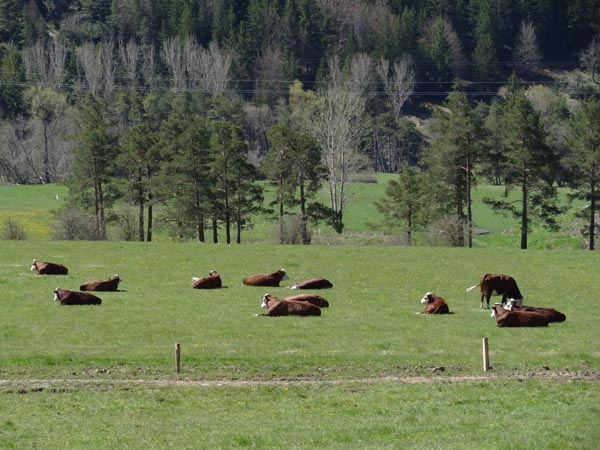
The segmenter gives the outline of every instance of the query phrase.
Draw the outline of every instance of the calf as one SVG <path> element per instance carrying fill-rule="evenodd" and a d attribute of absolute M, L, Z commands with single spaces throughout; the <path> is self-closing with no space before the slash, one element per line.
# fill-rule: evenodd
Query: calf
<path fill-rule="evenodd" d="M 261 308 L 269 309 L 267 313 L 260 314 L 260 316 L 286 316 L 290 315 L 307 316 L 321 316 L 321 311 L 319 307 L 307 302 L 299 301 L 292 301 L 279 299 L 267 293 L 262 298 Z"/>
<path fill-rule="evenodd" d="M 426 305 L 422 313 L 425 314 L 450 314 L 449 309 L 444 299 L 431 293 L 432 292 L 427 292 L 421 300 L 421 303 Z"/>
<path fill-rule="evenodd" d="M 55 263 L 40 261 L 34 259 L 30 270 L 34 270 L 40 275 L 68 275 L 68 269 L 64 265 Z"/>
<path fill-rule="evenodd" d="M 514 278 L 501 274 L 485 274 L 477 285 L 472 286 L 467 289 L 468 292 L 478 287 L 480 288 L 481 298 L 480 309 L 483 309 L 483 299 L 486 298 L 487 305 L 487 309 L 490 309 L 490 297 L 493 295 L 502 295 L 502 304 L 506 304 L 507 298 L 514 299 L 521 302 L 524 297 L 521 293 Z"/>
<path fill-rule="evenodd" d="M 220 276 L 215 269 L 209 272 L 209 276 L 200 278 L 196 277 L 192 278 L 192 288 L 197 289 L 213 289 L 222 287 L 222 282 Z"/>
<path fill-rule="evenodd" d="M 301 294 L 285 297 L 284 300 L 289 301 L 302 301 L 310 303 L 321 308 L 324 307 L 329 307 L 328 301 L 324 298 L 318 295 L 314 294 Z"/>
<path fill-rule="evenodd" d="M 536 312 L 516 311 L 512 311 L 505 309 L 501 303 L 495 303 L 490 316 L 495 318 L 498 327 L 537 327 L 548 326 L 549 322 L 548 318 L 541 314 Z"/>
<path fill-rule="evenodd" d="M 283 268 L 275 272 L 267 274 L 257 274 L 246 277 L 242 280 L 244 285 L 254 286 L 258 286 L 279 287 L 281 281 L 289 279 L 287 274 Z"/>
<path fill-rule="evenodd" d="M 509 310 L 516 311 L 536 312 L 541 314 L 547 317 L 550 322 L 564 322 L 566 319 L 566 315 L 560 312 L 553 308 L 541 307 L 537 307 L 522 305 L 518 304 L 512 300 L 510 300 L 505 308 Z"/>
<path fill-rule="evenodd" d="M 54 291 L 54 300 L 59 302 L 63 305 L 100 305 L 103 301 L 95 295 L 83 292 L 79 292 L 67 290 L 56 288 Z"/>
<path fill-rule="evenodd" d="M 81 291 L 117 291 L 120 280 L 119 275 L 115 275 L 109 279 L 103 280 L 90 280 L 79 286 Z"/>
<path fill-rule="evenodd" d="M 294 284 L 290 289 L 321 289 L 332 288 L 333 286 L 331 282 L 324 278 L 315 277 L 317 278 L 313 278 Z"/>

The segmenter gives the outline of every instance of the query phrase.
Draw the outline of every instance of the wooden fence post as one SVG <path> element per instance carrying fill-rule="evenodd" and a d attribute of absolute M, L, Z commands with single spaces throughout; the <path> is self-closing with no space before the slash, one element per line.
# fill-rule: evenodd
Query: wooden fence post
<path fill-rule="evenodd" d="M 175 345 L 176 363 L 176 372 L 179 373 L 180 373 L 181 369 L 180 362 L 180 343 L 176 343 Z"/>
<path fill-rule="evenodd" d="M 488 338 L 484 336 L 483 341 L 483 369 L 486 373 L 490 369 L 489 362 L 489 353 Z"/>

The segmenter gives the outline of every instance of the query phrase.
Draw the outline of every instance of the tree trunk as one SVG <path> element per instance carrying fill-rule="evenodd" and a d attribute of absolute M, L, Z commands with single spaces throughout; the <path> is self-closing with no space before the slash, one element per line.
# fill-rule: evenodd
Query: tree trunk
<path fill-rule="evenodd" d="M 141 176 L 138 179 L 138 203 L 139 207 L 138 220 L 138 237 L 140 242 L 144 242 L 144 194 L 143 190 Z"/>
<path fill-rule="evenodd" d="M 472 248 L 472 227 L 472 210 L 471 187 L 470 159 L 468 156 L 467 160 L 466 173 L 466 192 L 467 214 L 467 226 L 468 248 Z"/>
<path fill-rule="evenodd" d="M 226 243 L 229 244 L 231 243 L 231 223 L 230 214 L 229 199 L 228 190 L 226 187 L 225 192 L 225 213 Z"/>
<path fill-rule="evenodd" d="M 300 184 L 300 196 L 301 218 L 301 226 L 302 240 L 304 245 L 309 245 L 311 241 L 308 232 L 307 222 L 306 207 L 305 189 L 303 181 Z"/>
<path fill-rule="evenodd" d="M 527 241 L 528 227 L 527 223 L 528 209 L 527 198 L 528 200 L 528 189 L 527 182 L 528 184 L 527 175 L 527 170 L 524 166 L 522 177 L 522 212 L 521 235 L 521 249 L 527 249 Z"/>
<path fill-rule="evenodd" d="M 589 246 L 589 250 L 594 250 L 595 244 L 595 212 L 596 208 L 595 187 L 595 183 L 591 183 L 591 193 L 590 216 L 590 229 Z"/>
<path fill-rule="evenodd" d="M 216 216 L 213 216 L 212 221 L 213 239 L 213 243 L 218 243 L 218 224 Z"/>
<path fill-rule="evenodd" d="M 99 240 L 106 240 L 106 234 L 105 213 L 102 182 L 100 180 L 98 183 L 98 196 L 99 218 Z"/>
<path fill-rule="evenodd" d="M 148 193 L 148 218 L 147 222 L 148 226 L 147 231 L 147 239 L 146 237 L 147 242 L 151 242 L 152 240 L 153 228 L 153 209 L 152 200 L 153 198 L 152 193 Z"/>
<path fill-rule="evenodd" d="M 46 184 L 51 182 L 49 170 L 49 153 L 48 144 L 47 127 L 47 123 L 43 120 L 43 128 L 44 150 L 44 155 L 43 159 L 44 171 L 44 179 Z"/>

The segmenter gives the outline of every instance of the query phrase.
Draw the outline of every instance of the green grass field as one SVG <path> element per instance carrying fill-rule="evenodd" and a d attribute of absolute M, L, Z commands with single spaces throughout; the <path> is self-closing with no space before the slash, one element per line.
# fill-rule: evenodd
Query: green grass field
<path fill-rule="evenodd" d="M 0 413 L 0 448 L 37 449 L 191 448 L 214 449 L 256 448 L 261 449 L 598 449 L 600 434 L 600 330 L 592 294 L 600 289 L 598 253 L 579 250 L 517 250 L 517 245 L 498 248 L 499 238 L 473 249 L 416 246 L 350 245 L 283 246 L 266 244 L 224 245 L 171 242 L 165 239 L 151 243 L 50 241 L 41 235 L 22 241 L 0 241 Z M 507 272 L 516 278 L 528 304 L 555 307 L 567 315 L 566 322 L 540 329 L 500 329 L 479 304 L 479 293 L 465 291 L 487 272 Z M 319 318 L 259 317 L 262 294 L 289 295 L 292 282 L 323 275 L 332 281 L 335 288 L 321 292 L 332 305 Z M 75 289 L 87 279 L 109 277 L 117 272 L 122 277 L 121 292 L 101 293 L 101 307 L 63 307 L 53 301 L 53 288 Z M 22 211 L 41 218 L 57 200 L 45 185 L 34 197 L 0 190 L 0 214 L 17 211 L 23 198 Z M 242 276 L 282 268 L 291 275 L 281 288 L 254 288 L 242 285 Z M 453 315 L 424 317 L 419 300 L 427 290 L 446 298 Z M 29 270 L 33 258 L 64 263 L 71 269 L 68 276 L 38 276 Z M 206 275 L 211 268 L 220 271 L 225 287 L 214 291 L 191 290 L 191 277 Z M 491 372 L 482 372 L 482 337 L 489 337 Z M 181 373 L 175 372 L 175 343 L 181 343 Z M 352 224 L 356 232 L 368 230 Z"/>
<path fill-rule="evenodd" d="M 397 175 L 379 174 L 376 183 L 349 183 L 347 187 L 348 199 L 344 218 L 345 228 L 343 235 L 338 235 L 324 223 L 311 227 L 313 242 L 317 244 L 349 245 L 395 244 L 404 242 L 400 233 L 376 231 L 372 226 L 380 222 L 381 218 L 373 202 L 384 197 L 386 182 Z M 0 229 L 9 218 L 23 225 L 28 240 L 52 240 L 52 226 L 55 220 L 52 212 L 62 206 L 68 194 L 66 186 L 52 185 L 0 186 Z M 519 221 L 510 217 L 495 213 L 482 203 L 482 197 L 502 197 L 505 188 L 498 186 L 480 185 L 473 191 L 473 211 L 476 228 L 489 233 L 474 236 L 474 248 L 518 248 L 520 244 Z M 578 232 L 579 227 L 569 227 L 573 206 L 569 206 L 569 211 L 562 220 L 563 228 L 559 233 L 551 233 L 538 225 L 534 225 L 529 237 L 529 249 L 579 249 L 585 247 L 586 241 Z M 277 226 L 271 215 L 253 217 L 255 226 L 242 232 L 242 243 L 264 244 L 278 243 Z M 442 241 L 437 233 L 415 232 L 414 243 L 421 246 L 442 245 Z M 172 241 L 171 237 L 159 220 L 157 212 L 153 241 Z M 272 197 L 270 187 L 266 184 L 265 207 Z M 328 199 L 324 189 L 317 198 L 327 205 Z M 566 190 L 561 190 L 562 203 L 567 207 Z M 114 227 L 108 232 L 112 237 L 116 234 Z M 222 230 L 220 239 L 224 241 L 224 234 Z M 518 197 L 514 191 L 511 196 Z"/>

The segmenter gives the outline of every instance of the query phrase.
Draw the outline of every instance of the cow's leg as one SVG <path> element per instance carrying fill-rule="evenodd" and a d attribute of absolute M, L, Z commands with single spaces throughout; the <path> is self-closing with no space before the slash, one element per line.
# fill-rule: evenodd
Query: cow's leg
<path fill-rule="evenodd" d="M 502 297 L 502 305 L 504 306 L 506 303 L 507 299 L 507 295 L 505 292 Z"/>
<path fill-rule="evenodd" d="M 483 293 L 481 294 L 480 309 L 483 309 L 484 294 Z"/>
<path fill-rule="evenodd" d="M 490 310 L 490 299 L 492 294 L 490 293 L 489 292 L 486 296 L 486 309 Z"/>

